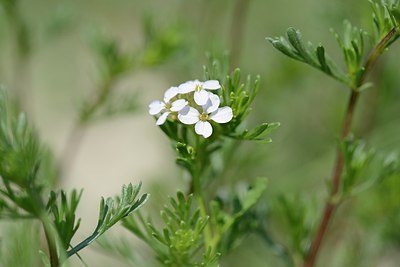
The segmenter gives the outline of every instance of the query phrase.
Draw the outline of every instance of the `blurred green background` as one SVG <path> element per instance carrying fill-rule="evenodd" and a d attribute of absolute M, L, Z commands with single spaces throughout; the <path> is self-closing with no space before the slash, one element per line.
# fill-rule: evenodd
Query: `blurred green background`
<path fill-rule="evenodd" d="M 26 57 L 16 61 L 15 24 L 11 23 L 4 9 L 0 11 L 0 81 L 11 93 L 17 85 L 23 88 L 27 111 L 44 140 L 60 159 L 67 144 L 68 134 L 77 116 L 77 109 L 84 98 L 91 94 L 98 81 L 98 61 L 91 45 L 92 35 L 99 33 L 116 41 L 123 51 L 137 55 L 145 51 L 149 52 L 144 56 L 146 63 L 121 76 L 115 85 L 117 91 L 137 94 L 139 105 L 135 112 L 97 121 L 87 128 L 67 174 L 59 184 L 64 188 L 84 188 L 79 215 L 83 222 L 77 236 L 85 237 L 96 223 L 98 200 L 100 196 L 117 194 L 122 183 L 143 181 L 145 191 L 150 191 L 152 197 L 147 207 L 160 208 L 168 195 L 173 195 L 177 188 L 184 190 L 187 182 L 174 162 L 174 155 L 168 142 L 147 112 L 147 105 L 151 100 L 160 98 L 165 89 L 191 79 L 203 79 L 203 65 L 207 64 L 207 54 L 219 57 L 229 54 L 231 69 L 239 66 L 243 74 L 262 75 L 261 89 L 249 121 L 249 126 L 265 121 L 281 123 L 281 127 L 272 135 L 273 143 L 264 145 L 249 143 L 243 144 L 233 157 L 231 167 L 226 173 L 223 183 L 234 187 L 240 180 L 251 181 L 257 176 L 267 176 L 270 182 L 268 191 L 263 201 L 269 212 L 265 222 L 276 240 L 287 245 L 287 231 L 281 212 L 275 208 L 276 196 L 287 194 L 312 207 L 311 217 L 319 218 L 327 192 L 325 184 L 331 173 L 339 130 L 349 91 L 335 81 L 306 66 L 287 58 L 272 48 L 264 37 L 282 35 L 289 26 L 300 29 L 305 39 L 317 44 L 323 43 L 331 55 L 340 61 L 340 55 L 330 28 L 341 31 L 344 18 L 368 31 L 372 28 L 368 1 L 354 0 L 323 1 L 211 0 L 166 1 L 106 0 L 89 1 L 65 0 L 21 0 L 19 6 L 21 14 L 29 30 L 29 48 Z M 318 266 L 400 266 L 400 177 L 394 177 L 348 201 L 338 211 L 324 245 Z M 357 111 L 354 130 L 355 136 L 361 136 L 376 150 L 385 152 L 400 151 L 400 110 L 399 45 L 395 44 L 377 65 L 370 77 L 375 86 L 362 95 Z M 284 264 L 260 238 L 251 235 L 229 255 L 224 258 L 221 266 L 284 266 Z M 89 266 L 128 266 L 98 248 L 85 251 L 81 255 Z M 166 42 L 159 48 L 148 40 L 151 30 Z M 132 236 L 135 251 L 142 244 Z M 73 266 L 84 266 L 78 261 L 74 261 Z M 8 223 L 1 223 L 0 227 L 8 227 Z M 139 248 L 150 258 L 145 248 Z M 122 232 L 112 231 L 118 236 Z"/>

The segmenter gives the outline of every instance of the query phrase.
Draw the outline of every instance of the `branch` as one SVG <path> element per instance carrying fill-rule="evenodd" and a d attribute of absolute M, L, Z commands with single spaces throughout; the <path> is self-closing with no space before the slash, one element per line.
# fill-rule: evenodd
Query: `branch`
<path fill-rule="evenodd" d="M 332 182 L 332 189 L 329 200 L 326 204 L 321 222 L 319 226 L 317 234 L 312 242 L 308 255 L 304 263 L 303 267 L 313 267 L 315 263 L 318 254 L 320 250 L 323 239 L 326 234 L 328 226 L 339 203 L 336 199 L 340 188 L 340 181 L 344 167 L 344 159 L 340 148 L 337 148 L 335 164 L 331 180 Z M 358 89 L 362 86 L 366 78 L 367 73 L 370 71 L 375 64 L 378 58 L 390 42 L 397 32 L 397 28 L 392 28 L 381 40 L 375 47 L 368 56 L 365 64 L 364 65 L 364 70 L 357 84 L 358 88 L 352 88 L 350 97 L 344 119 L 342 128 L 340 141 L 344 141 L 349 135 L 354 115 L 354 112 L 360 92 Z"/>

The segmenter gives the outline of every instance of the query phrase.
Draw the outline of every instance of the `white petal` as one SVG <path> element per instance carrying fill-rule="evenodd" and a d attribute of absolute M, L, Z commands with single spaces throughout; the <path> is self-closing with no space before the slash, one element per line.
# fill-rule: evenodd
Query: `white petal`
<path fill-rule="evenodd" d="M 207 121 L 198 121 L 195 126 L 195 132 L 200 135 L 201 135 L 206 138 L 207 138 L 212 135 L 213 130 L 211 124 Z"/>
<path fill-rule="evenodd" d="M 201 105 L 201 106 L 206 104 L 209 98 L 209 96 L 208 92 L 204 90 L 200 90 L 200 91 L 194 93 L 194 99 L 196 103 L 196 104 Z"/>
<path fill-rule="evenodd" d="M 214 112 L 210 115 L 210 119 L 211 119 L 218 123 L 226 123 L 230 121 L 233 117 L 233 113 L 231 108 L 229 107 L 223 107 Z"/>
<path fill-rule="evenodd" d="M 195 90 L 196 86 L 196 85 L 193 81 L 189 81 L 184 83 L 180 85 L 179 85 L 178 89 L 179 93 L 183 94 L 191 92 Z"/>
<path fill-rule="evenodd" d="M 206 104 L 204 105 L 203 106 L 203 111 L 208 112 L 206 113 L 211 113 L 217 110 L 220 104 L 220 99 L 218 95 L 214 94 L 209 92 L 209 98 Z"/>
<path fill-rule="evenodd" d="M 178 118 L 182 123 L 187 124 L 194 124 L 199 121 L 199 119 L 200 113 L 194 108 L 187 106 L 181 110 L 178 114 Z"/>
<path fill-rule="evenodd" d="M 160 125 L 164 124 L 167 118 L 170 113 L 171 112 L 165 112 L 157 119 L 156 124 L 156 125 Z"/>
<path fill-rule="evenodd" d="M 157 100 L 154 101 L 149 104 L 149 114 L 151 115 L 155 115 L 159 113 L 165 108 L 165 104 L 161 101 Z"/>
<path fill-rule="evenodd" d="M 203 83 L 203 88 L 210 90 L 216 90 L 221 88 L 221 86 L 219 82 L 220 81 L 214 80 L 208 80 Z"/>
<path fill-rule="evenodd" d="M 179 93 L 178 88 L 179 87 L 170 87 L 164 94 L 164 101 L 167 102 L 168 102 Z"/>
<path fill-rule="evenodd" d="M 179 99 L 175 101 L 171 104 L 171 106 L 170 110 L 174 112 L 177 112 L 183 109 L 188 103 L 189 102 L 184 99 Z"/>

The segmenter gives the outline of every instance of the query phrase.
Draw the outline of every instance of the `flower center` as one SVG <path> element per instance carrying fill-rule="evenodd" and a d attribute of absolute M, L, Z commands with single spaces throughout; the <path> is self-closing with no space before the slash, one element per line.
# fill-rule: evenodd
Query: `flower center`
<path fill-rule="evenodd" d="M 200 114 L 199 119 L 202 121 L 207 121 L 209 117 L 209 116 L 206 112 L 202 112 L 204 113 Z"/>
<path fill-rule="evenodd" d="M 172 106 L 172 104 L 168 102 L 169 103 L 165 103 L 165 109 L 170 110 Z"/>
<path fill-rule="evenodd" d="M 198 92 L 202 90 L 203 88 L 204 87 L 200 84 L 196 84 L 195 91 Z"/>

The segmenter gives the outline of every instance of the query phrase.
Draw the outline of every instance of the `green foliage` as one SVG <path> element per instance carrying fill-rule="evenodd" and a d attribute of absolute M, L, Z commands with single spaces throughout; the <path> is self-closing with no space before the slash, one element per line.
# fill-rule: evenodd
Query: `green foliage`
<path fill-rule="evenodd" d="M 161 213 L 161 217 L 164 223 L 163 231 L 159 231 L 155 225 L 149 220 L 145 220 L 142 216 L 126 218 L 123 223 L 125 227 L 148 244 L 154 251 L 158 260 L 165 266 L 214 266 L 215 263 L 219 256 L 214 247 L 204 247 L 203 240 L 204 231 L 209 219 L 208 217 L 201 217 L 199 208 L 194 208 L 193 203 L 193 194 L 186 197 L 182 192 L 178 192 L 176 198 L 169 197 L 169 206 L 165 206 Z"/>
<path fill-rule="evenodd" d="M 352 26 L 348 21 L 344 21 L 344 32 L 342 36 L 333 31 L 344 58 L 347 69 L 347 73 L 341 70 L 331 59 L 325 52 L 325 49 L 321 44 L 316 47 L 309 42 L 305 44 L 299 31 L 293 28 L 287 29 L 287 40 L 283 37 L 266 38 L 273 46 L 284 54 L 294 59 L 305 63 L 321 71 L 351 88 L 351 89 L 360 91 L 370 86 L 364 82 L 365 72 L 369 71 L 372 62 L 376 59 L 379 54 L 383 53 L 385 49 L 399 37 L 399 32 L 398 23 L 395 18 L 395 14 L 399 13 L 398 1 L 391 2 L 393 1 L 371 1 L 371 5 L 373 10 L 374 33 L 370 34 L 362 30 Z M 371 40 L 372 46 L 372 50 L 368 51 L 365 44 L 367 36 Z"/>
<path fill-rule="evenodd" d="M 267 187 L 267 178 L 260 177 L 255 180 L 253 185 L 249 186 L 243 194 L 243 195 L 234 194 L 228 201 L 221 199 L 217 199 L 211 203 L 211 219 L 216 229 L 217 236 L 214 242 L 219 243 L 219 246 L 222 252 L 227 252 L 239 245 L 243 238 L 253 232 L 257 232 L 260 226 L 259 222 L 253 220 L 255 215 L 254 208 L 259 202 Z"/>
<path fill-rule="evenodd" d="M 284 54 L 294 59 L 305 63 L 313 67 L 318 69 L 337 80 L 343 83 L 348 84 L 349 82 L 347 77 L 331 59 L 328 55 L 326 55 L 325 49 L 322 45 L 314 46 L 310 43 L 304 44 L 300 31 L 290 27 L 287 31 L 287 37 L 288 41 L 283 37 L 266 38 L 270 41 L 273 46 Z"/>
<path fill-rule="evenodd" d="M 184 49 L 186 45 L 184 40 L 185 40 L 183 33 L 182 34 L 183 28 L 177 23 L 161 27 L 155 23 L 153 16 L 144 16 L 143 21 L 143 29 L 145 41 L 145 48 L 141 56 L 141 64 L 148 66 L 153 66 L 158 65 L 164 62 L 175 55 L 178 51 Z"/>
<path fill-rule="evenodd" d="M 42 188 L 37 182 L 37 174 L 40 164 L 41 151 L 39 142 L 35 133 L 28 125 L 25 115 L 16 116 L 10 106 L 5 91 L 0 88 L 0 175 L 4 187 L 0 188 L 3 199 L 2 202 L 3 209 L 7 210 L 8 216 L 15 217 L 24 217 L 28 215 L 39 216 L 39 212 L 41 203 L 37 200 L 37 196 L 40 195 Z M 36 201 L 30 200 L 33 194 Z"/>
<path fill-rule="evenodd" d="M 37 252 L 40 247 L 40 237 L 39 224 L 31 220 L 23 220 L 21 221 L 14 221 L 6 223 L 3 220 L 1 229 L 2 229 L 0 240 L 0 266 L 25 266 L 40 267 L 40 261 L 37 256 Z M 28 243 L 30 247 L 26 247 Z"/>
<path fill-rule="evenodd" d="M 95 97 L 84 101 L 81 107 L 79 117 L 79 124 L 85 124 L 97 117 L 101 118 L 123 112 L 135 110 L 137 105 L 136 98 L 129 97 L 121 98 L 115 94 L 114 86 L 118 78 L 123 75 L 132 70 L 135 65 L 135 59 L 132 53 L 122 51 L 115 39 L 109 38 L 97 33 L 92 39 L 92 46 L 95 54 L 99 60 L 99 65 L 98 63 L 100 78 L 99 84 L 95 92 Z"/>
<path fill-rule="evenodd" d="M 8 21 L 11 26 L 13 30 L 14 45 L 16 49 L 17 54 L 21 59 L 29 56 L 32 50 L 32 41 L 31 30 L 25 19 L 21 13 L 20 8 L 20 1 L 16 0 L 1 0 L 0 5 L 4 8 Z"/>
<path fill-rule="evenodd" d="M 82 104 L 79 113 L 79 124 L 86 124 L 97 118 L 103 119 L 112 116 L 129 113 L 136 111 L 138 107 L 138 94 L 118 94 L 115 87 L 120 78 L 138 68 L 154 67 L 163 63 L 172 57 L 178 51 L 184 47 L 183 38 L 177 25 L 170 25 L 164 28 L 161 28 L 155 25 L 152 17 L 145 17 L 143 25 L 146 43 L 143 49 L 136 51 L 124 51 L 120 46 L 117 40 L 103 35 L 97 32 L 93 34 L 91 40 L 93 51 L 98 59 L 99 79 L 97 87 L 92 98 L 87 98 Z"/>
<path fill-rule="evenodd" d="M 392 153 L 385 155 L 378 153 L 372 149 L 367 149 L 365 143 L 359 140 L 356 140 L 349 138 L 341 145 L 344 157 L 345 167 L 341 185 L 341 193 L 343 197 L 356 194 L 377 185 L 377 184 L 390 177 L 400 174 L 400 167 L 399 160 L 396 154 Z"/>
<path fill-rule="evenodd" d="M 118 222 L 128 216 L 142 206 L 147 200 L 149 196 L 148 194 L 144 194 L 137 200 L 141 186 L 141 184 L 135 186 L 131 184 L 122 187 L 121 197 L 116 199 L 118 203 L 115 207 L 114 199 L 110 197 L 105 200 L 102 198 L 100 202 L 100 206 L 99 217 L 97 225 L 92 235 L 87 238 L 71 249 L 67 253 L 67 255 L 70 256 L 74 255 L 87 246 L 103 234 L 110 228 Z M 75 200 L 72 204 L 76 203 L 77 198 L 75 193 Z"/>
<path fill-rule="evenodd" d="M 240 71 L 239 69 L 235 69 L 231 75 L 226 77 L 226 81 L 222 89 L 221 96 L 224 103 L 232 108 L 234 114 L 234 118 L 228 125 L 224 133 L 229 137 L 239 140 L 249 140 L 271 142 L 267 135 L 279 126 L 279 123 L 262 123 L 250 131 L 246 129 L 240 132 L 239 128 L 251 111 L 251 106 L 259 90 L 260 82 L 260 78 L 258 75 L 252 84 L 251 77 L 247 76 L 246 81 L 242 83 Z"/>
<path fill-rule="evenodd" d="M 75 215 L 83 190 L 82 189 L 79 193 L 75 190 L 72 191 L 69 198 L 65 192 L 61 190 L 61 192 L 57 194 L 55 191 L 51 191 L 46 207 L 49 211 L 53 218 L 53 222 L 59 236 L 62 241 L 64 250 L 68 250 L 72 238 L 78 229 L 80 224 L 80 219 L 76 220 Z"/>
<path fill-rule="evenodd" d="M 141 185 L 135 186 L 131 184 L 122 187 L 121 197 L 117 199 L 118 203 L 115 207 L 113 198 L 101 199 L 98 225 L 92 235 L 67 252 L 67 248 L 71 247 L 71 241 L 79 226 L 80 219 L 76 220 L 76 212 L 82 192 L 78 193 L 75 189 L 69 196 L 63 190 L 59 194 L 51 190 L 47 200 L 44 196 L 52 182 L 47 181 L 42 177 L 38 179 L 39 175 L 44 176 L 49 175 L 53 181 L 54 169 L 50 167 L 49 153 L 43 153 L 42 147 L 34 131 L 30 128 L 24 115 L 16 116 L 10 107 L 4 90 L 0 90 L 0 175 L 2 182 L 0 189 L 0 218 L 30 218 L 39 220 L 42 224 L 45 231 L 50 257 L 42 253 L 42 259 L 49 258 L 50 266 L 55 267 L 64 260 L 64 254 L 73 255 L 88 245 L 114 225 L 140 207 L 148 198 L 147 193 L 138 198 Z M 47 162 L 42 169 L 41 162 Z"/>
<path fill-rule="evenodd" d="M 347 75 L 350 81 L 350 85 L 353 87 L 356 86 L 356 81 L 359 81 L 364 71 L 363 67 L 365 54 L 365 47 L 367 32 L 366 32 L 351 25 L 350 21 L 344 20 L 344 30 L 343 37 L 340 37 L 340 35 L 332 30 L 337 41 L 342 51 L 347 69 Z"/>
<path fill-rule="evenodd" d="M 311 242 L 311 235 L 315 221 L 315 213 L 313 210 L 313 205 L 302 200 L 297 197 L 293 197 L 282 195 L 277 199 L 273 213 L 279 217 L 280 215 L 280 222 L 287 227 L 283 228 L 288 230 L 287 237 L 288 247 L 295 262 L 304 260 L 307 255 Z"/>
<path fill-rule="evenodd" d="M 373 40 L 376 45 L 391 29 L 399 27 L 399 14 L 400 8 L 398 0 L 370 0 L 370 5 L 373 11 L 373 21 L 374 31 Z"/>
<path fill-rule="evenodd" d="M 134 244 L 128 240 L 128 237 L 124 236 L 118 238 L 108 235 L 104 235 L 97 239 L 97 245 L 96 249 L 100 249 L 103 252 L 108 254 L 125 263 L 127 263 L 131 266 L 140 266 L 139 262 L 140 256 L 133 253 L 132 252 Z"/>
<path fill-rule="evenodd" d="M 118 76 L 124 74 L 131 69 L 134 63 L 133 55 L 131 53 L 123 51 L 120 47 L 119 43 L 114 39 L 98 33 L 93 35 L 92 42 L 93 52 L 97 57 L 99 61 L 99 67 L 101 76 L 106 79 L 110 79 Z"/>

